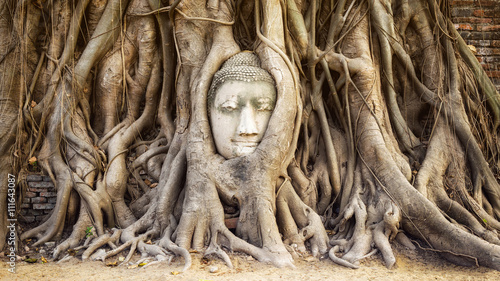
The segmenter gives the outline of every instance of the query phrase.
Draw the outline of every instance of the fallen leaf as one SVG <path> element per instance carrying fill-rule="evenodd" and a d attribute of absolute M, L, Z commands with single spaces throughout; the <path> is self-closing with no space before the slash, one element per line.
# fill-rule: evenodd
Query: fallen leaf
<path fill-rule="evenodd" d="M 31 102 L 31 106 L 32 108 L 36 107 L 37 103 L 36 102 L 32 100 Z"/>
<path fill-rule="evenodd" d="M 473 54 L 477 54 L 477 50 L 475 46 L 471 45 L 467 45 L 470 50 Z"/>
<path fill-rule="evenodd" d="M 196 250 L 189 250 L 189 253 L 198 253 L 198 251 Z"/>
<path fill-rule="evenodd" d="M 176 271 L 172 271 L 171 274 L 173 275 L 177 275 L 181 273 L 177 271 Z"/>
<path fill-rule="evenodd" d="M 150 188 L 154 188 L 158 186 L 158 183 L 154 183 L 150 185 Z"/>
<path fill-rule="evenodd" d="M 153 243 L 151 242 L 153 241 L 149 240 L 144 243 L 151 245 Z"/>
<path fill-rule="evenodd" d="M 145 184 L 146 182 L 146 185 L 150 186 L 148 185 L 151 185 L 151 181 L 147 179 L 144 180 Z"/>
<path fill-rule="evenodd" d="M 145 266 L 147 263 L 143 262 L 143 263 L 138 264 L 139 267 Z"/>
<path fill-rule="evenodd" d="M 30 165 L 32 165 L 36 164 L 37 160 L 38 159 L 34 156 L 32 157 L 28 160 L 28 161 Z"/>
<path fill-rule="evenodd" d="M 27 258 L 22 261 L 24 261 L 30 263 L 36 263 L 37 261 L 37 259 L 35 258 Z"/>
<path fill-rule="evenodd" d="M 106 264 L 106 266 L 111 267 L 117 266 L 118 265 L 117 261 L 113 261 L 115 262 L 110 262 Z"/>
<path fill-rule="evenodd" d="M 43 256 L 40 258 L 42 263 L 47 263 L 48 262 L 44 256 Z"/>
<path fill-rule="evenodd" d="M 121 262 L 123 262 L 125 258 L 122 256 L 121 256 L 117 259 Z"/>
<path fill-rule="evenodd" d="M 72 249 L 68 249 L 67 251 L 70 256 L 76 256 L 77 252 L 76 250 Z"/>

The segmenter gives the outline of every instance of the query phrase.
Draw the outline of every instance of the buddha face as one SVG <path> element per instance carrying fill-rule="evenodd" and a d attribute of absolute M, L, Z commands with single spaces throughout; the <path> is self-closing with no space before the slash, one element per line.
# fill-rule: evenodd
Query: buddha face
<path fill-rule="evenodd" d="M 210 121 L 214 140 L 218 153 L 227 159 L 233 158 L 250 154 L 255 151 L 257 146 L 262 139 L 267 128 L 268 123 L 275 105 L 276 97 L 276 91 L 274 85 L 267 82 L 261 81 L 246 82 L 240 81 L 226 81 L 217 89 L 213 102 L 210 106 Z"/>

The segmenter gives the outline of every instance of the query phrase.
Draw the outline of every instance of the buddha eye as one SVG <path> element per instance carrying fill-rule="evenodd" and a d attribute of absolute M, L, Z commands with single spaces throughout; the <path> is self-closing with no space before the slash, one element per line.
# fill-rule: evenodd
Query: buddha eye
<path fill-rule="evenodd" d="M 254 108 L 259 112 L 269 112 L 274 110 L 275 103 L 274 100 L 271 99 L 266 97 L 261 97 L 252 101 Z"/>
<path fill-rule="evenodd" d="M 259 111 L 272 111 L 273 109 L 272 105 L 268 104 L 262 104 L 256 109 Z"/>
<path fill-rule="evenodd" d="M 232 112 L 238 109 L 238 106 L 236 102 L 232 101 L 227 101 L 220 105 L 221 110 L 225 112 Z"/>
<path fill-rule="evenodd" d="M 263 100 L 265 101 L 260 101 L 258 102 L 256 107 L 257 111 L 273 111 L 274 107 L 274 104 L 271 102 L 267 100 Z"/>

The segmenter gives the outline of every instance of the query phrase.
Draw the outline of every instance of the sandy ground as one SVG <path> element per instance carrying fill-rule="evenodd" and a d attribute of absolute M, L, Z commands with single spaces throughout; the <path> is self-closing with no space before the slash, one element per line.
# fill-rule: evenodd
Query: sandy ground
<path fill-rule="evenodd" d="M 339 266 L 328 260 L 319 260 L 312 257 L 300 257 L 295 259 L 295 268 L 276 268 L 271 265 L 260 263 L 243 254 L 232 254 L 231 259 L 235 268 L 230 269 L 220 260 L 216 258 L 203 258 L 201 253 L 192 253 L 193 265 L 187 272 L 179 273 L 183 266 L 183 259 L 177 257 L 169 264 L 165 262 L 144 267 L 130 266 L 107 266 L 107 264 L 117 261 L 118 257 L 102 262 L 82 262 L 76 258 L 60 264 L 50 261 L 42 264 L 40 260 L 36 263 L 17 262 L 15 275 L 7 271 L 9 267 L 4 257 L 0 263 L 0 280 L 156 280 L 191 280 L 195 281 L 216 280 L 359 280 L 500 280 L 500 272 L 482 267 L 465 267 L 452 264 L 444 260 L 435 253 L 419 249 L 415 250 L 406 249 L 399 245 L 395 245 L 395 251 L 397 255 L 397 262 L 394 268 L 389 270 L 384 266 L 381 256 L 377 254 L 362 261 L 360 269 L 353 270 Z M 132 261 L 136 261 L 140 258 L 136 256 Z"/>

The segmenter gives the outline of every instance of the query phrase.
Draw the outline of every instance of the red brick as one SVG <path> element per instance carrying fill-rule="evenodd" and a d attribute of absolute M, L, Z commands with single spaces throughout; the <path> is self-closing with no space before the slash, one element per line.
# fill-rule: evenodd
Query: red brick
<path fill-rule="evenodd" d="M 27 185 L 31 188 L 46 188 L 44 189 L 52 188 L 55 186 L 50 182 L 42 181 L 44 182 L 31 182 Z"/>
<path fill-rule="evenodd" d="M 488 76 L 488 77 L 493 78 L 500 78 L 500 71 L 486 71 L 486 72 Z"/>
<path fill-rule="evenodd" d="M 42 210 L 53 209 L 55 205 L 56 204 L 41 203 L 39 204 L 33 204 L 33 209 L 38 210 Z"/>
<path fill-rule="evenodd" d="M 451 12 L 452 17 L 468 17 L 472 16 L 473 10 L 470 8 L 453 8 Z"/>
<path fill-rule="evenodd" d="M 468 45 L 473 45 L 477 47 L 487 47 L 491 46 L 492 40 L 468 40 L 466 41 Z"/>
<path fill-rule="evenodd" d="M 23 216 L 19 218 L 19 220 L 25 222 L 30 223 L 35 221 L 35 216 Z"/>
<path fill-rule="evenodd" d="M 236 227 L 238 222 L 238 218 L 236 217 L 237 218 L 233 218 L 225 219 L 225 224 L 227 228 L 232 229 L 236 229 Z"/>
<path fill-rule="evenodd" d="M 44 215 L 44 211 L 40 209 L 34 210 L 36 209 L 30 209 L 28 213 L 31 215 L 37 216 L 42 215 Z M 44 204 L 39 204 L 42 205 L 46 205 Z"/>
<path fill-rule="evenodd" d="M 37 216 L 36 218 L 36 221 L 43 221 L 45 217 L 45 215 L 41 216 Z"/>
<path fill-rule="evenodd" d="M 498 48 L 491 48 L 481 47 L 477 47 L 477 54 L 475 55 L 485 56 L 500 55 L 500 49 Z"/>
<path fill-rule="evenodd" d="M 40 191 L 40 196 L 43 197 L 56 197 L 57 195 L 57 193 L 56 192 L 46 191 L 42 191 L 41 193 Z"/>
<path fill-rule="evenodd" d="M 452 1 L 451 5 L 454 7 L 465 6 L 471 6 L 473 5 L 475 1 L 462 1 L 454 0 L 456 1 Z"/>
<path fill-rule="evenodd" d="M 24 196 L 27 198 L 29 198 L 36 197 L 37 195 L 37 193 L 36 192 L 32 192 L 29 191 L 25 192 Z"/>
<path fill-rule="evenodd" d="M 47 202 L 47 198 L 43 197 L 34 197 L 36 198 L 31 198 L 31 202 L 34 203 L 45 203 Z"/>
<path fill-rule="evenodd" d="M 33 174 L 26 176 L 26 180 L 29 182 L 33 182 L 42 181 L 43 179 L 41 175 Z"/>
<path fill-rule="evenodd" d="M 500 38 L 500 31 L 488 32 L 472 31 L 459 31 L 460 35 L 467 41 L 468 40 L 494 40 Z"/>
<path fill-rule="evenodd" d="M 479 31 L 487 32 L 490 31 L 500 31 L 500 25 L 487 25 L 483 26 L 478 26 L 477 29 Z"/>
<path fill-rule="evenodd" d="M 496 70 L 500 67 L 499 65 L 484 63 L 483 63 L 480 65 L 484 68 L 482 69 L 489 70 Z"/>
<path fill-rule="evenodd" d="M 477 0 L 475 1 L 474 1 L 476 6 L 481 7 L 492 7 L 494 8 L 498 6 L 498 0 L 488 0 L 490 1 L 484 0 Z"/>
<path fill-rule="evenodd" d="M 494 21 L 493 20 L 492 18 L 487 18 L 469 17 L 457 17 L 453 19 L 453 22 L 458 24 L 465 23 L 488 24 L 490 24 Z"/>
<path fill-rule="evenodd" d="M 473 26 L 470 24 L 455 24 L 455 28 L 458 30 L 474 30 Z"/>
<path fill-rule="evenodd" d="M 498 17 L 498 12 L 493 10 L 476 10 L 471 14 L 477 17 L 487 18 L 491 18 Z M 500 6 L 500 3 L 499 4 Z"/>

